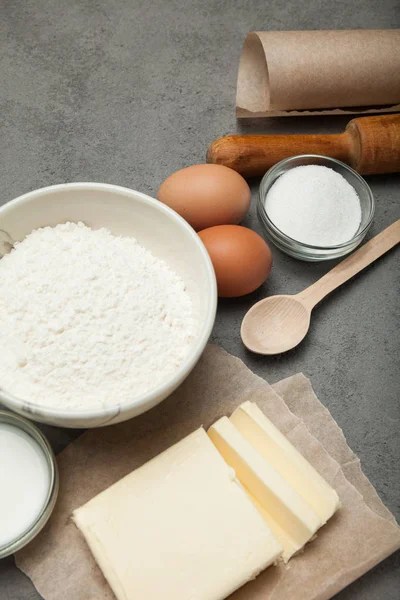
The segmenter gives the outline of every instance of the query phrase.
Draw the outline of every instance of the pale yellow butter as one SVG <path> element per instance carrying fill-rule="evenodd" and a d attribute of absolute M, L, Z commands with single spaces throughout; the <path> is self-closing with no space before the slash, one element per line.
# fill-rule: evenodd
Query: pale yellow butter
<path fill-rule="evenodd" d="M 266 522 L 283 547 L 283 558 L 286 562 L 292 555 L 300 550 L 313 536 L 322 523 L 321 519 L 311 507 L 276 469 L 260 454 L 227 417 L 223 417 L 208 430 L 208 434 L 225 461 L 235 470 L 238 478 L 249 493 L 262 508 L 261 512 Z"/>
<path fill-rule="evenodd" d="M 73 513 L 74 521 L 84 536 L 95 558 L 118 600 L 222 600 L 276 560 L 281 554 L 282 548 L 236 478 L 234 472 L 224 461 L 203 429 L 199 429 L 103 492 Z"/>
<path fill-rule="evenodd" d="M 322 524 L 326 523 L 340 506 L 338 494 L 321 476 L 280 431 L 276 428 L 255 403 L 245 402 L 233 413 L 230 419 L 237 429 L 258 452 L 266 460 L 275 468 L 307 503 L 321 519 Z"/>

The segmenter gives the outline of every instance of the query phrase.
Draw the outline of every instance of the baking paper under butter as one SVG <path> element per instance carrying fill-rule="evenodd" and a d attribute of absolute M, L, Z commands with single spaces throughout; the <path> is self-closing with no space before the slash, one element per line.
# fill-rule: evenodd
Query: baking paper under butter
<path fill-rule="evenodd" d="M 236 113 L 239 117 L 288 116 L 333 114 L 376 113 L 395 112 L 400 110 L 400 29 L 385 30 L 300 31 L 274 31 L 252 32 L 247 35 L 240 59 L 237 88 Z"/>
<path fill-rule="evenodd" d="M 233 594 L 230 600 L 326 600 L 400 547 L 400 530 L 393 517 L 380 500 L 371 484 L 361 471 L 359 461 L 347 445 L 342 432 L 329 413 L 314 395 L 309 381 L 301 373 L 279 383 L 274 388 L 253 373 L 239 360 L 216 346 L 207 347 L 199 363 L 181 387 L 163 403 L 149 412 L 127 422 L 106 428 L 89 430 L 58 455 L 61 485 L 58 503 L 48 525 L 31 544 L 16 554 L 16 563 L 32 580 L 39 593 L 47 600 L 110 600 L 114 597 L 84 540 L 70 518 L 73 510 L 201 425 L 207 427 L 223 415 L 229 415 L 244 400 L 254 401 L 339 493 L 342 504 L 341 509 L 319 533 L 316 539 L 306 546 L 304 553 L 293 558 L 287 566 L 270 567 L 255 580 Z"/>

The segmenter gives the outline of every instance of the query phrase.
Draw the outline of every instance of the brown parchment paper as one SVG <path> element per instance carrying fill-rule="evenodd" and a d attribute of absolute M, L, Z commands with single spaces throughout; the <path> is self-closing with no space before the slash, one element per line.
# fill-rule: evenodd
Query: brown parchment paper
<path fill-rule="evenodd" d="M 61 484 L 59 499 L 49 523 L 33 542 L 16 554 L 16 563 L 32 580 L 39 593 L 47 600 L 115 600 L 113 595 L 84 541 L 70 518 L 73 510 L 201 425 L 207 427 L 218 418 L 231 412 L 242 402 L 248 399 L 256 402 L 268 416 L 319 471 L 338 491 L 342 504 L 340 510 L 301 554 L 293 558 L 287 566 L 272 567 L 231 596 L 231 600 L 326 600 L 400 547 L 400 528 L 379 499 L 373 487 L 362 473 L 358 460 L 348 447 L 341 431 L 329 413 L 317 399 L 308 380 L 303 375 L 296 375 L 272 387 L 245 367 L 242 362 L 216 346 L 210 345 L 189 377 L 177 391 L 159 406 L 147 413 L 130 421 L 106 428 L 89 430 L 64 450 L 58 457 Z"/>
<path fill-rule="evenodd" d="M 245 40 L 240 60 L 237 86 L 236 113 L 238 117 L 284 116 L 395 112 L 400 110 L 400 29 L 385 30 L 300 31 L 270 31 L 249 33 Z"/>

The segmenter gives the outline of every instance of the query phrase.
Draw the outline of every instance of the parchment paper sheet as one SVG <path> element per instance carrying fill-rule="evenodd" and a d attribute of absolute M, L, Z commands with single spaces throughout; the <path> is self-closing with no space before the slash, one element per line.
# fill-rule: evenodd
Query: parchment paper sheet
<path fill-rule="evenodd" d="M 358 460 L 348 447 L 341 431 L 329 413 L 315 396 L 308 380 L 300 374 L 278 383 L 274 388 L 253 373 L 238 359 L 212 344 L 206 350 L 198 365 L 182 386 L 169 398 L 153 410 L 133 420 L 106 428 L 89 430 L 58 455 L 61 483 L 59 499 L 49 523 L 36 539 L 16 555 L 16 563 L 32 580 L 39 593 L 47 600 L 113 600 L 113 596 L 82 537 L 69 518 L 73 510 L 122 477 L 203 424 L 206 428 L 218 418 L 231 412 L 245 400 L 254 400 L 331 484 L 338 490 L 343 507 L 322 530 L 314 541 L 307 545 L 304 553 L 292 559 L 286 567 L 282 564 L 268 569 L 256 579 L 231 596 L 233 600 L 326 600 L 400 547 L 400 530 L 392 516 L 382 504 L 372 486 L 361 471 Z"/>
<path fill-rule="evenodd" d="M 238 117 L 285 116 L 333 114 L 372 113 L 395 112 L 400 110 L 400 29 L 386 30 L 296 31 L 278 31 L 252 32 L 247 35 L 240 59 L 237 88 L 236 113 Z"/>

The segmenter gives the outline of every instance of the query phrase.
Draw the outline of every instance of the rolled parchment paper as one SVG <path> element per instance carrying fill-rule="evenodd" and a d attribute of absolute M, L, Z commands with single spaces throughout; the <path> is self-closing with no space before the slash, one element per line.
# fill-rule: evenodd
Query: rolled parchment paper
<path fill-rule="evenodd" d="M 236 111 L 238 117 L 282 116 L 304 114 L 338 114 L 394 112 L 400 110 L 400 29 L 386 30 L 299 31 L 282 31 L 252 32 L 247 35 L 240 58 L 237 88 Z"/>

